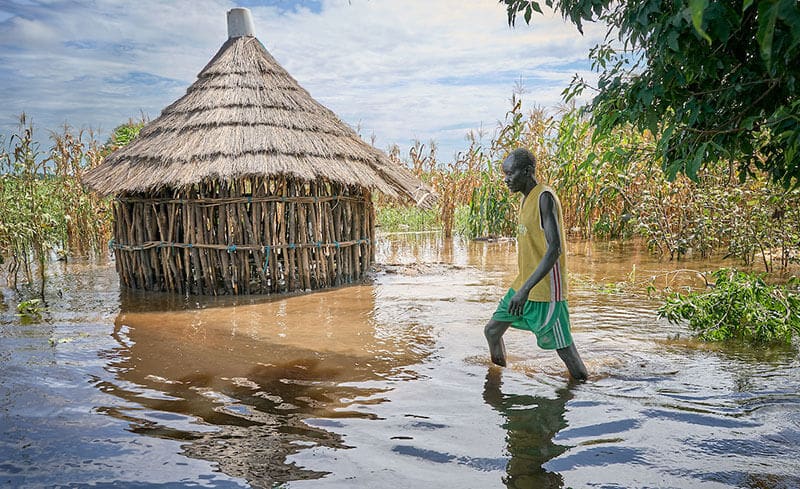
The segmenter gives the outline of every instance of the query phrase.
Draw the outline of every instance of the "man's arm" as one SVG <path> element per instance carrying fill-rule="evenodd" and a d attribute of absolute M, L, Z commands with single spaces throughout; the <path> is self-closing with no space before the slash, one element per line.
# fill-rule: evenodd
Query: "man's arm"
<path fill-rule="evenodd" d="M 529 294 L 533 287 L 549 273 L 557 261 L 561 253 L 562 246 L 555 209 L 555 202 L 550 192 L 542 192 L 540 195 L 540 211 L 544 233 L 547 245 L 547 250 L 538 266 L 511 300 L 509 306 L 509 313 L 513 315 L 521 315 Z"/>

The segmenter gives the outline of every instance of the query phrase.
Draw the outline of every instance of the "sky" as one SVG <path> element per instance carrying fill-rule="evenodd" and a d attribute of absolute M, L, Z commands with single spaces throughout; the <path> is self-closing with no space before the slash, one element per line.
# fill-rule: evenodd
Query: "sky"
<path fill-rule="evenodd" d="M 439 160 L 447 161 L 468 147 L 466 136 L 469 131 L 482 131 L 487 142 L 511 106 L 511 95 L 521 87 L 524 106 L 554 109 L 561 101 L 561 93 L 576 74 L 591 82 L 597 78 L 590 70 L 589 49 L 600 41 L 604 32 L 599 26 L 587 26 L 584 35 L 552 13 L 536 16 L 530 27 L 520 20 L 515 28 L 508 27 L 505 7 L 494 0 L 139 0 L 0 0 L 0 134 L 7 139 L 17 128 L 22 111 L 33 121 L 36 138 L 44 149 L 49 148 L 47 137 L 66 123 L 77 130 L 92 130 L 103 141 L 113 128 L 130 119 L 153 118 L 182 95 L 227 38 L 226 11 L 233 7 L 250 8 L 258 38 L 285 69 L 315 98 L 379 148 L 385 150 L 397 143 L 404 155 L 415 140 L 437 143 Z"/>

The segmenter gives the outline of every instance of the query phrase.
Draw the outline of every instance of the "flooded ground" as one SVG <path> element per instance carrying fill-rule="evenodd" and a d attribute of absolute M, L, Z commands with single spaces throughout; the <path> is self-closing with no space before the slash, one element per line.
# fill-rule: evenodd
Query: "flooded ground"
<path fill-rule="evenodd" d="M 377 259 L 380 264 L 372 283 L 305 295 L 264 298 L 186 298 L 120 291 L 113 266 L 75 263 L 52 268 L 50 306 L 41 322 L 26 325 L 14 315 L 8 290 L 0 326 L 0 487 L 170 487 L 343 488 L 360 487 L 459 488 L 800 488 L 800 468 L 793 457 L 800 443 L 800 364 L 795 350 L 758 350 L 704 345 L 686 339 L 686 330 L 656 318 L 657 303 L 641 294 L 644 284 L 701 283 L 690 269 L 714 268 L 711 264 L 659 262 L 644 251 L 613 244 L 576 244 L 570 249 L 571 311 L 575 341 L 592 376 L 588 383 L 572 385 L 555 353 L 538 350 L 532 335 L 512 330 L 506 334 L 509 368 L 490 367 L 482 329 L 515 274 L 515 244 L 443 240 L 438 235 L 395 235 L 380 239 Z"/>

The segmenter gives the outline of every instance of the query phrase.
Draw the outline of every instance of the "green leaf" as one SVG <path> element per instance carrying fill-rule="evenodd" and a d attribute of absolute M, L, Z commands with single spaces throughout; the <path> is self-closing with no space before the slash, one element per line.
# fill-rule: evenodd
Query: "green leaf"
<path fill-rule="evenodd" d="M 789 47 L 785 48 L 787 52 L 793 50 L 800 42 L 800 6 L 798 6 L 797 0 L 779 0 L 778 11 L 778 17 L 789 31 L 792 42 Z"/>
<path fill-rule="evenodd" d="M 743 14 L 753 3 L 753 0 L 743 0 L 742 10 Z"/>
<path fill-rule="evenodd" d="M 701 35 L 710 45 L 712 41 L 709 35 L 703 30 L 702 25 L 704 12 L 708 4 L 708 0 L 690 0 L 689 5 L 691 10 L 692 22 L 695 29 L 699 35 Z"/>
<path fill-rule="evenodd" d="M 778 3 L 773 0 L 762 0 L 758 5 L 758 21 L 759 25 L 756 37 L 759 45 L 761 56 L 769 70 L 772 64 L 772 47 L 775 30 L 775 26 L 778 14 Z"/>
<path fill-rule="evenodd" d="M 671 50 L 678 53 L 679 49 L 678 39 L 679 35 L 677 31 L 670 31 L 667 36 L 668 45 Z"/>
<path fill-rule="evenodd" d="M 686 169 L 686 173 L 689 178 L 697 182 L 697 174 L 702 165 L 705 160 L 706 156 L 706 151 L 709 143 L 705 141 L 696 152 L 693 158 L 689 164 Z"/>
<path fill-rule="evenodd" d="M 653 90 L 649 89 L 643 89 L 640 93 L 639 95 L 640 99 L 644 105 L 650 105 L 654 99 L 654 95 Z"/>
<path fill-rule="evenodd" d="M 740 127 L 744 128 L 748 130 L 752 130 L 756 121 L 757 121 L 762 117 L 758 116 L 752 116 L 744 119 L 740 125 Z"/>

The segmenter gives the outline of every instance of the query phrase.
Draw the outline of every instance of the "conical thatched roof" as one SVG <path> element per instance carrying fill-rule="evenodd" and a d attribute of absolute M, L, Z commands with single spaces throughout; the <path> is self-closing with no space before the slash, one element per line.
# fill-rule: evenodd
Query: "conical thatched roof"
<path fill-rule="evenodd" d="M 181 187 L 209 179 L 229 179 L 251 176 L 287 175 L 303 180 L 323 178 L 349 185 L 359 185 L 395 197 L 412 199 L 422 206 L 428 206 L 435 198 L 431 191 L 405 168 L 392 162 L 386 155 L 367 144 L 331 111 L 320 104 L 283 69 L 254 36 L 230 37 L 202 71 L 185 95 L 163 110 L 160 116 L 147 124 L 132 143 L 108 156 L 102 164 L 87 174 L 83 182 L 103 195 L 151 191 L 166 187 Z"/>

